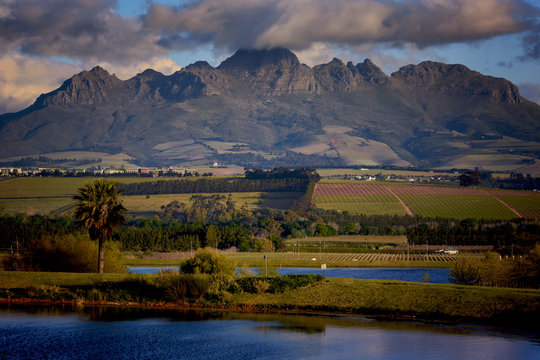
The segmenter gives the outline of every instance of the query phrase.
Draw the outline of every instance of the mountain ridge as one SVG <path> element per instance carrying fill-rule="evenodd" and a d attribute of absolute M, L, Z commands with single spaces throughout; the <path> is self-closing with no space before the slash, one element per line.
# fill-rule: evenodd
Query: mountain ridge
<path fill-rule="evenodd" d="M 32 106 L 17 113 L 0 115 L 0 133 L 8 144 L 0 150 L 0 156 L 22 156 L 74 149 L 96 148 L 100 149 L 115 148 L 135 157 L 142 164 L 204 163 L 219 161 L 250 166 L 277 163 L 293 165 L 302 160 L 318 165 L 359 165 L 452 167 L 468 156 L 512 158 L 514 168 L 538 159 L 540 107 L 522 97 L 517 86 L 507 80 L 483 75 L 459 64 L 451 65 L 429 61 L 403 67 L 389 76 L 368 59 L 355 65 L 337 59 L 312 67 L 302 64 L 292 52 L 283 48 L 265 50 L 240 49 L 216 68 L 201 60 L 167 76 L 150 68 L 126 80 L 122 80 L 98 66 L 67 79 L 58 89 L 38 97 Z M 244 151 L 232 150 L 235 142 Z M 381 158 L 381 152 L 389 156 Z"/>

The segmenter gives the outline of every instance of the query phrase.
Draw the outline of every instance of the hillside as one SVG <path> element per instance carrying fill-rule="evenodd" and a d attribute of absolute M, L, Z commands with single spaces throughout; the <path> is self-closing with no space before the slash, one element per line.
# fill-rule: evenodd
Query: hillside
<path fill-rule="evenodd" d="M 296 56 L 286 48 L 269 50 L 240 50 L 215 68 L 204 62 L 197 62 L 169 76 L 149 69 L 124 82 L 100 67 L 74 75 L 53 92 L 39 96 L 33 105 L 19 112 L 0 116 L 0 133 L 4 145 L 0 149 L 2 159 L 70 151 L 99 151 L 112 154 L 126 153 L 142 165 L 206 164 L 216 162 L 246 166 L 407 166 L 442 168 L 481 168 L 495 170 L 513 170 L 532 166 L 540 156 L 540 106 L 521 97 L 518 88 L 507 80 L 482 75 L 463 66 L 431 62 L 405 66 L 389 76 L 369 60 L 356 65 L 335 59 L 328 63 L 311 67 L 301 64 Z"/>

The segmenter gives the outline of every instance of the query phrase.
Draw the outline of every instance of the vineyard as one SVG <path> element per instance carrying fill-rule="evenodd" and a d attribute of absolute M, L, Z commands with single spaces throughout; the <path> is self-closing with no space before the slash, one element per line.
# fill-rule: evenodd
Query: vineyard
<path fill-rule="evenodd" d="M 325 183 L 316 185 L 313 197 L 313 201 L 317 207 L 368 215 L 415 215 L 427 217 L 440 217 L 461 219 L 470 218 L 498 219 L 505 220 L 520 217 L 540 219 L 540 194 L 533 192 L 503 190 L 479 189 L 432 186 L 423 185 L 341 182 L 333 184 Z"/>
<path fill-rule="evenodd" d="M 246 265 L 251 266 L 262 266 L 264 262 L 264 255 L 268 256 L 268 266 L 275 267 L 292 267 L 296 266 L 307 267 L 320 267 L 321 264 L 327 264 L 328 267 L 451 267 L 459 258 L 470 257 L 480 258 L 484 255 L 480 253 L 461 253 L 456 255 L 431 253 L 427 254 L 407 254 L 406 252 L 390 254 L 386 253 L 320 253 L 316 252 L 308 253 L 301 253 L 287 252 L 285 253 L 230 253 L 225 255 L 236 262 L 238 266 Z"/>

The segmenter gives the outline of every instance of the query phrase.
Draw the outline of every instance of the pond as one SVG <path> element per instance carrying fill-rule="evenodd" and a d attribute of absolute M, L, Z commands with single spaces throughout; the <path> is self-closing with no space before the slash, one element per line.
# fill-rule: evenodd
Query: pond
<path fill-rule="evenodd" d="M 449 283 L 448 277 L 451 270 L 444 268 L 332 268 L 324 270 L 316 268 L 278 268 L 279 275 L 292 274 L 318 274 L 328 277 L 368 279 L 395 280 L 419 282 L 424 282 L 426 278 L 425 274 L 429 274 L 429 281 L 433 283 Z M 165 269 L 169 270 L 174 269 L 178 270 L 178 267 L 133 267 L 129 269 L 138 274 L 156 273 L 160 270 Z"/>
<path fill-rule="evenodd" d="M 534 359 L 540 356 L 539 332 L 512 331 L 490 327 L 413 322 L 399 322 L 383 321 L 357 316 L 338 316 L 263 314 L 220 312 L 173 311 L 98 307 L 78 311 L 62 308 L 46 307 L 4 308 L 0 309 L 0 358 L 5 359 L 257 359 L 487 359 Z"/>

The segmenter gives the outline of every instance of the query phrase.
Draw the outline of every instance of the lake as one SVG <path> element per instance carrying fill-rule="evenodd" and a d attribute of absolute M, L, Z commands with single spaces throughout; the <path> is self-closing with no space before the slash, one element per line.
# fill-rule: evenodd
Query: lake
<path fill-rule="evenodd" d="M 278 268 L 279 275 L 292 274 L 318 274 L 329 277 L 368 279 L 397 280 L 419 282 L 424 282 L 423 275 L 427 273 L 432 283 L 449 283 L 448 276 L 451 270 L 446 268 L 332 268 L 324 270 L 316 268 Z M 174 269 L 178 270 L 178 267 L 131 267 L 130 270 L 138 274 L 156 273 L 160 270 L 166 269 L 170 270 Z"/>
<path fill-rule="evenodd" d="M 208 312 L 111 308 L 98 307 L 77 311 L 64 308 L 46 307 L 0 307 L 0 359 L 7 359 L 271 359 L 501 359 L 540 359 L 540 334 L 536 332 L 514 331 L 491 327 L 412 322 L 381 321 L 359 316 L 335 316 L 232 313 L 215 311 Z"/>

